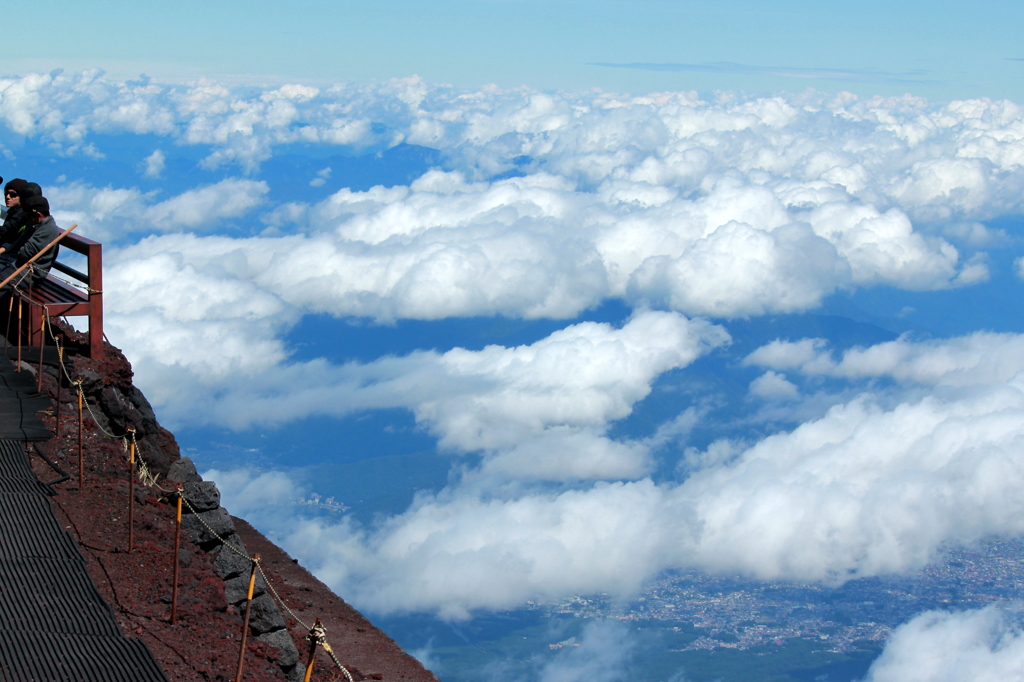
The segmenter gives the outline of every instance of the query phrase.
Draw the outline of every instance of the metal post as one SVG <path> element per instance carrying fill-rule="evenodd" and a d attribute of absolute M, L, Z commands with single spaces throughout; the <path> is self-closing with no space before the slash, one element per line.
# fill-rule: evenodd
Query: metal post
<path fill-rule="evenodd" d="M 311 641 L 307 663 L 303 680 L 303 682 L 310 682 L 314 664 L 317 644 L 315 641 Z"/>
<path fill-rule="evenodd" d="M 135 440 L 135 429 L 129 426 L 128 430 L 131 440 L 129 447 L 129 495 L 128 518 L 128 554 L 132 553 L 133 549 L 133 541 L 134 535 L 133 531 L 134 501 L 135 462 L 136 441 Z"/>
<path fill-rule="evenodd" d="M 310 643 L 309 652 L 303 682 L 310 682 L 314 664 L 317 645 L 321 642 L 321 638 L 324 633 L 324 629 L 322 625 L 321 620 L 317 618 L 313 627 L 307 635 L 307 639 Z"/>
<path fill-rule="evenodd" d="M 244 664 L 244 659 L 251 609 L 256 573 L 260 557 L 259 553 L 252 556 L 252 567 L 249 581 L 245 613 L 243 623 L 241 643 L 235 682 L 241 682 Z"/>
<path fill-rule="evenodd" d="M 63 354 L 62 335 L 58 334 L 56 340 L 58 352 L 58 366 L 56 392 L 56 421 L 55 438 L 59 439 L 61 427 L 61 388 L 63 369 Z"/>
<path fill-rule="evenodd" d="M 21 359 L 22 355 L 21 350 L 21 340 L 22 318 L 23 302 L 21 297 L 19 294 L 18 301 L 19 301 L 17 338 L 17 359 L 16 372 L 21 372 Z"/>
<path fill-rule="evenodd" d="M 78 448 L 79 470 L 79 490 L 84 489 L 83 483 L 84 479 L 83 435 L 83 392 L 81 386 L 81 379 L 79 376 L 78 395 Z"/>
<path fill-rule="evenodd" d="M 40 338 L 40 346 L 37 377 L 37 392 L 41 393 L 42 386 L 43 364 L 43 356 L 45 345 L 45 327 L 47 316 L 46 308 L 41 306 L 42 315 L 41 315 Z"/>
<path fill-rule="evenodd" d="M 171 612 L 170 624 L 174 625 L 176 621 L 180 557 L 179 558 L 182 513 L 182 492 L 183 486 L 179 482 L 177 491 L 176 522 L 174 548 L 174 563 Z"/>
<path fill-rule="evenodd" d="M 9 309 L 6 328 L 5 335 L 4 353 L 5 355 L 8 347 L 10 328 L 13 315 L 13 309 L 14 295 L 12 291 L 9 295 Z"/>

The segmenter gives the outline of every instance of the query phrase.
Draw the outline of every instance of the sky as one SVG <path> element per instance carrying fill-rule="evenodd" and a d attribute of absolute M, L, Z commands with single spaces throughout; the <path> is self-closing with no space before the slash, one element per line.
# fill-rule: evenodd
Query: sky
<path fill-rule="evenodd" d="M 1023 11 L 1018 5 L 609 2 L 479 1 L 434 3 L 183 3 L 143 10 L 122 3 L 48 3 L 43 9 L 48 39 L 0 45 L 0 174 L 39 181 L 60 223 L 104 243 L 106 334 L 126 353 L 158 415 L 223 492 L 226 506 L 278 540 L 348 600 L 372 614 L 426 613 L 454 621 L 535 601 L 603 591 L 626 599 L 667 568 L 689 568 L 766 579 L 842 583 L 851 579 L 915 572 L 950 545 L 1023 532 L 1024 244 L 1024 56 L 1014 39 Z M 1023 649 L 1010 618 L 985 611 L 923 614 L 896 631 L 870 679 L 1005 679 Z M 564 661 L 538 678 L 568 680 L 587 675 L 584 661 Z M 601 651 L 619 636 L 597 626 L 583 647 Z M 333 496 L 349 513 L 305 503 Z"/>
<path fill-rule="evenodd" d="M 7 42 L 0 50 L 7 73 L 102 68 L 118 79 L 136 78 L 141 72 L 159 80 L 206 77 L 237 83 L 280 84 L 297 82 L 317 85 L 418 75 L 430 82 L 475 89 L 493 83 L 505 88 L 525 86 L 547 90 L 599 88 L 640 94 L 656 90 L 800 91 L 807 87 L 865 95 L 913 93 L 939 100 L 974 97 L 1023 99 L 1024 60 L 1016 29 L 1024 19 L 1020 3 L 904 2 L 717 1 L 633 0 L 449 0 L 431 3 L 397 0 L 377 3 L 309 0 L 288 3 L 228 0 L 210 3 L 193 0 L 146 8 L 126 2 L 52 0 L 38 10 L 47 30 L 47 40 Z"/>

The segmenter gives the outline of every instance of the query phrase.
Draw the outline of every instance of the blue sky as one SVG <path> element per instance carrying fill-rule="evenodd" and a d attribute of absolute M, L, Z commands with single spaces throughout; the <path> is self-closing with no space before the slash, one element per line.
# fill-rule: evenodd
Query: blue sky
<path fill-rule="evenodd" d="M 275 537 L 349 600 L 373 614 L 428 613 L 448 620 L 591 591 L 627 597 L 666 568 L 701 569 L 767 579 L 828 582 L 915 571 L 951 544 L 1023 532 L 1024 314 L 1024 54 L 1017 50 L 1017 5 L 668 3 L 478 2 L 440 4 L 184 3 L 144 11 L 122 3 L 47 4 L 47 41 L 4 42 L 0 98 L 0 174 L 40 181 L 58 220 L 105 244 L 106 333 L 133 361 L 137 382 L 192 456 L 218 480 L 228 507 Z M 928 628 L 910 628 L 899 646 L 906 661 L 931 647 Z M 314 493 L 351 507 L 343 517 L 295 502 Z M 965 632 L 988 617 L 949 622 Z"/>
<path fill-rule="evenodd" d="M 47 28 L 47 40 L 7 42 L 0 50 L 8 71 L 101 68 L 122 79 L 145 73 L 159 79 L 206 76 L 255 83 L 360 81 L 418 74 L 431 82 L 474 88 L 488 83 L 549 89 L 584 89 L 595 87 L 638 94 L 653 90 L 674 89 L 763 91 L 846 90 L 863 95 L 912 93 L 940 100 L 979 96 L 1022 99 L 1024 64 L 1016 28 L 1024 19 L 1019 3 L 905 2 L 723 2 L 535 0 L 450 0 L 428 4 L 406 0 L 377 3 L 300 1 L 292 2 L 184 2 L 144 8 L 124 2 L 51 2 L 39 11 Z"/>

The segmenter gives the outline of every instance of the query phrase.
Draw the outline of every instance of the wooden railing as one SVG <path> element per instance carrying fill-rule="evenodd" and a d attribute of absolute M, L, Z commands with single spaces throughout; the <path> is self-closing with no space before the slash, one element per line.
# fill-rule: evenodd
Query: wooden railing
<path fill-rule="evenodd" d="M 87 257 L 87 272 L 83 273 L 59 261 L 55 261 L 47 278 L 31 285 L 25 292 L 29 309 L 30 345 L 41 345 L 43 341 L 41 327 L 43 309 L 50 316 L 88 316 L 89 357 L 101 360 L 104 347 L 102 285 L 102 244 L 73 233 L 66 236 L 60 243 L 60 249 L 69 249 Z M 63 275 L 81 284 L 85 291 L 60 280 Z"/>

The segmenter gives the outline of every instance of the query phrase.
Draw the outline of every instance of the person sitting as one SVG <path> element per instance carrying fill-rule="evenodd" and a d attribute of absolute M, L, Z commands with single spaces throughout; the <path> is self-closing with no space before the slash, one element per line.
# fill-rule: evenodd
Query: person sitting
<path fill-rule="evenodd" d="M 7 249 L 7 253 L 13 257 L 13 262 L 9 262 L 0 272 L 0 281 L 5 279 L 39 253 L 59 235 L 60 231 L 51 215 L 48 200 L 42 196 L 32 196 L 22 203 L 22 207 L 27 217 L 27 226 L 16 241 Z M 26 272 L 4 288 L 45 278 L 57 256 L 58 247 L 54 246 L 39 257 Z"/>

